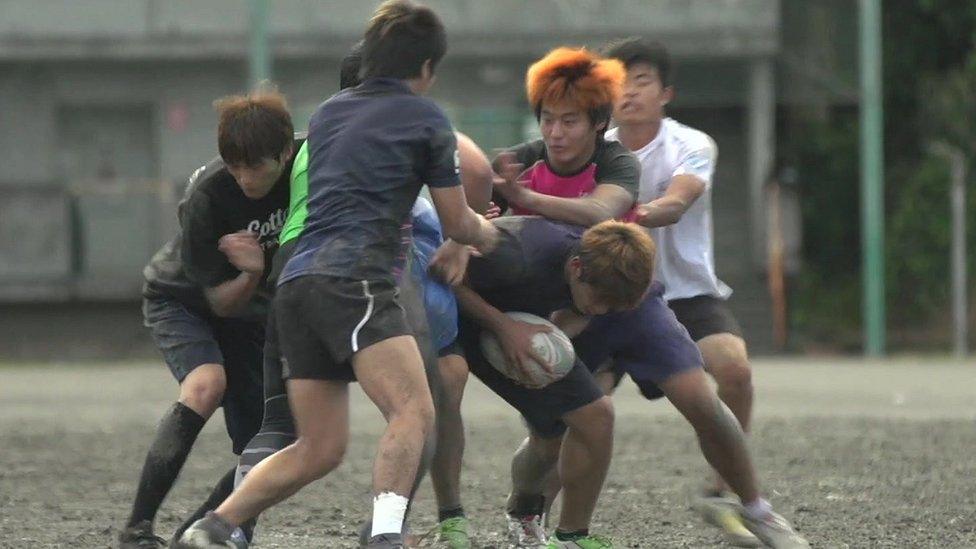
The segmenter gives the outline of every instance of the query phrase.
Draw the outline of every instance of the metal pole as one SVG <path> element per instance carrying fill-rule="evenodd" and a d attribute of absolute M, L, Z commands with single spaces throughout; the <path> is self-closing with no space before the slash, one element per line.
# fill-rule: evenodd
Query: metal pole
<path fill-rule="evenodd" d="M 250 0 L 249 62 L 249 84 L 252 89 L 262 81 L 271 79 L 271 60 L 268 45 L 268 0 Z"/>
<path fill-rule="evenodd" d="M 948 160 L 950 167 L 951 251 L 950 255 L 953 329 L 953 347 L 955 355 L 960 359 L 968 355 L 967 290 L 965 192 L 966 158 L 962 151 L 943 142 L 936 142 L 931 145 L 930 150 Z"/>
<path fill-rule="evenodd" d="M 861 73 L 860 138 L 862 272 L 863 318 L 865 338 L 865 352 L 868 356 L 879 357 L 885 353 L 885 291 L 884 268 L 883 123 L 882 89 L 881 10 L 880 0 L 860 0 L 860 69 Z"/>
<path fill-rule="evenodd" d="M 951 255 L 952 269 L 952 281 L 954 336 L 954 348 L 956 356 L 960 358 L 966 357 L 968 353 L 967 299 L 966 236 L 965 198 L 965 185 L 966 171 L 965 160 L 962 154 L 957 151 L 952 167 L 952 186 L 951 195 L 952 225 L 952 251 Z"/>

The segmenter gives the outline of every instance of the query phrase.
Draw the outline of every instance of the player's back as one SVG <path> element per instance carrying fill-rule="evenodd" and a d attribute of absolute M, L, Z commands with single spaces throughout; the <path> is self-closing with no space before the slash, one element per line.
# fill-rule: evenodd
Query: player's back
<path fill-rule="evenodd" d="M 395 260 L 401 251 L 400 228 L 408 217 L 422 185 L 443 186 L 458 184 L 455 158 L 455 137 L 446 116 L 432 101 L 413 94 L 403 80 L 376 78 L 335 95 L 318 108 L 309 123 L 308 217 L 294 255 L 282 274 L 281 282 L 307 274 L 316 274 L 359 279 L 390 277 Z"/>

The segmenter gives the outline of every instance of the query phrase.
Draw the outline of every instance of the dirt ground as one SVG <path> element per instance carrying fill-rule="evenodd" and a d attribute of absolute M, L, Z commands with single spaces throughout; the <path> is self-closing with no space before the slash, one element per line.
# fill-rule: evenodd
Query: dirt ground
<path fill-rule="evenodd" d="M 762 360 L 755 364 L 758 401 L 752 442 L 768 499 L 818 547 L 976 548 L 976 366 L 915 357 L 882 363 L 824 360 Z M 116 364 L 0 365 L 0 547 L 112 547 L 130 504 L 139 468 L 157 420 L 177 392 L 163 364 Z M 618 395 L 615 458 L 592 530 L 611 536 L 618 547 L 693 548 L 722 546 L 717 530 L 703 524 L 687 507 L 688 496 L 701 484 L 705 469 L 691 432 L 666 402 L 646 403 L 628 383 Z M 355 390 L 352 439 L 345 464 L 337 471 L 266 514 L 259 525 L 256 547 L 355 547 L 356 526 L 369 514 L 369 470 L 381 419 Z M 504 523 L 502 507 L 508 484 L 508 458 L 525 432 L 513 412 L 474 380 L 465 399 L 468 442 L 462 493 L 480 547 L 502 547 Z M 159 517 L 157 530 L 165 536 L 204 498 L 212 484 L 235 462 L 220 418 L 207 427 Z M 429 528 L 435 520 L 431 490 L 425 486 L 411 521 L 415 532 Z"/>

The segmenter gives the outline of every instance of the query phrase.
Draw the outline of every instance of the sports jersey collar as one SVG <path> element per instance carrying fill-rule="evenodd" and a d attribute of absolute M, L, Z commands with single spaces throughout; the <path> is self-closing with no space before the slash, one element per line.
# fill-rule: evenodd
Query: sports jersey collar
<path fill-rule="evenodd" d="M 669 123 L 671 119 L 665 116 L 662 120 L 657 133 L 653 139 L 646 145 L 637 151 L 633 151 L 636 153 L 643 153 L 652 151 L 660 147 L 663 143 L 666 131 L 666 127 Z"/>
<path fill-rule="evenodd" d="M 368 89 L 391 89 L 412 94 L 413 92 L 407 84 L 405 80 L 387 77 L 376 77 L 364 80 L 361 87 Z"/>
<path fill-rule="evenodd" d="M 599 137 L 595 148 L 588 161 L 579 168 L 570 172 L 563 173 L 558 171 L 551 165 L 548 155 L 548 150 L 544 143 L 544 140 L 539 140 L 543 142 L 543 159 L 549 170 L 555 175 L 559 177 L 568 178 L 574 177 L 586 171 L 594 162 L 601 151 L 607 144 L 603 137 Z"/>

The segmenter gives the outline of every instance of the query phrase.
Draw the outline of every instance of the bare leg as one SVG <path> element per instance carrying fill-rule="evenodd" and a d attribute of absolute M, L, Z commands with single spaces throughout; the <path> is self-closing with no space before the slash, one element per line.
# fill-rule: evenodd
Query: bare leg
<path fill-rule="evenodd" d="M 434 430 L 434 408 L 420 353 L 413 336 L 399 336 L 376 343 L 354 355 L 353 364 L 357 379 L 367 395 L 377 406 L 388 422 L 387 428 L 380 440 L 373 471 L 373 487 L 374 495 L 390 492 L 405 497 L 409 497 L 418 471 L 427 438 Z"/>
<path fill-rule="evenodd" d="M 238 489 L 217 508 L 216 514 L 231 525 L 236 526 L 292 495 L 309 483 L 325 475 L 339 465 L 343 457 L 348 439 L 348 385 L 342 382 L 306 379 L 288 380 L 288 392 L 299 438 L 294 443 L 264 460 L 250 471 Z"/>
<path fill-rule="evenodd" d="M 563 416 L 568 428 L 563 443 L 558 464 L 564 499 L 557 528 L 563 531 L 576 531 L 588 528 L 612 457 L 613 437 L 613 410 L 610 397 L 605 396 L 599 400 Z"/>
<path fill-rule="evenodd" d="M 704 371 L 696 369 L 679 374 L 660 384 L 661 389 L 672 403 L 692 425 L 698 437 L 700 446 L 706 459 L 744 503 L 753 502 L 759 497 L 759 488 L 744 432 L 735 417 L 720 400 L 710 384 Z"/>
<path fill-rule="evenodd" d="M 702 354 L 706 369 L 717 382 L 719 398 L 726 404 L 738 420 L 744 431 L 748 432 L 750 428 L 754 395 L 749 362 L 745 343 L 743 339 L 734 335 L 725 333 L 708 336 L 698 341 L 698 346 Z M 716 475 L 714 482 L 716 490 L 721 491 L 727 488 L 720 475 Z"/>
<path fill-rule="evenodd" d="M 439 509 L 453 509 L 461 506 L 460 487 L 460 479 L 465 441 L 464 427 L 461 412 L 461 402 L 468 375 L 467 363 L 464 358 L 458 355 L 448 355 L 437 360 L 440 372 L 443 391 L 443 396 L 437 411 L 437 444 L 430 474 Z"/>

